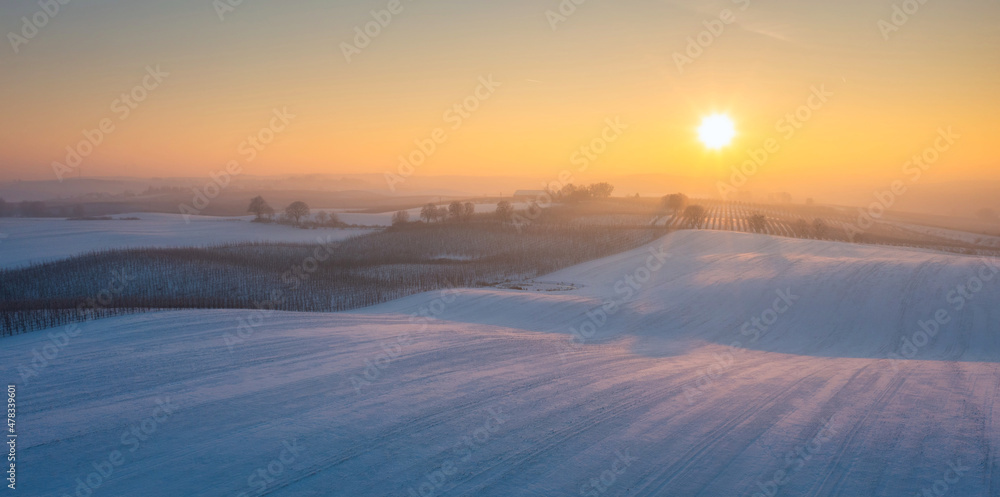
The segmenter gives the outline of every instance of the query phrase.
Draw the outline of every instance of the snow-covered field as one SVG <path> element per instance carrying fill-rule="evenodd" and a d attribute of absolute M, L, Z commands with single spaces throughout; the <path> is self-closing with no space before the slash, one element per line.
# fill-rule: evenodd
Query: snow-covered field
<path fill-rule="evenodd" d="M 894 221 L 890 224 L 915 232 L 939 237 L 961 242 L 991 247 L 1000 248 L 1000 237 L 983 234 L 979 234 L 967 231 L 962 231 L 921 225 L 896 221 Z"/>
<path fill-rule="evenodd" d="M 180 214 L 139 213 L 117 215 L 113 218 L 137 217 L 141 220 L 75 221 L 50 218 L 0 218 L 0 268 L 7 268 L 69 257 L 97 250 L 140 247 L 197 247 L 233 242 L 261 241 L 303 243 L 313 243 L 318 236 L 342 239 L 368 232 L 367 230 L 347 229 L 328 229 L 306 230 L 284 225 L 251 223 L 251 217 L 228 218 L 224 217 L 192 216 L 188 224 Z"/>
<path fill-rule="evenodd" d="M 995 408 L 1000 389 L 1000 278 L 995 277 L 1000 261 L 911 250 L 710 231 L 680 231 L 645 247 L 556 272 L 514 289 L 460 289 L 422 294 L 347 314 L 273 313 L 257 321 L 251 311 L 184 311 L 128 316 L 81 324 L 75 337 L 37 332 L 0 340 L 0 375 L 18 386 L 19 488 L 25 495 L 197 496 L 201 495 L 388 496 L 532 495 L 823 496 L 1000 495 L 1000 413 Z M 237 332 L 241 317 L 259 324 Z"/>

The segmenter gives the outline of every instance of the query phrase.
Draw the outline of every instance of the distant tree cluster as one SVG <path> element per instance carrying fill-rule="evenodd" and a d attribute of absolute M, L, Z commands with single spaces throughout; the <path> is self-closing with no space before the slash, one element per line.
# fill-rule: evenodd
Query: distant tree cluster
<path fill-rule="evenodd" d="M 448 215 L 451 220 L 468 222 L 472 219 L 475 213 L 475 205 L 471 202 L 462 203 L 457 201 L 452 201 L 448 207 Z"/>
<path fill-rule="evenodd" d="M 404 210 L 401 210 L 394 213 L 391 221 L 393 226 L 405 225 L 410 222 L 410 216 L 408 211 Z"/>
<path fill-rule="evenodd" d="M 798 236 L 813 237 L 821 239 L 828 235 L 829 229 L 826 221 L 820 218 L 815 218 L 811 223 L 803 219 L 799 219 L 792 225 L 795 231 Z"/>
<path fill-rule="evenodd" d="M 318 211 L 314 217 L 314 225 L 321 227 L 342 227 L 346 225 L 346 223 L 342 222 L 337 214 L 334 212 Z"/>
<path fill-rule="evenodd" d="M 465 202 L 453 201 L 446 206 L 438 206 L 432 203 L 428 203 L 421 209 L 420 218 L 425 222 L 430 223 L 439 221 L 462 222 L 467 222 L 472 220 L 475 213 L 475 205 L 471 202 Z M 398 215 L 405 210 L 395 213 Z"/>
<path fill-rule="evenodd" d="M 255 215 L 254 222 L 277 222 L 283 224 L 289 224 L 305 228 L 320 227 L 340 227 L 345 226 L 336 213 L 323 211 L 319 211 L 311 217 L 311 209 L 305 202 L 295 201 L 288 205 L 275 220 L 275 211 L 262 196 L 257 196 L 250 200 L 248 212 Z"/>
<path fill-rule="evenodd" d="M 576 202 L 594 199 L 602 199 L 610 197 L 614 190 L 614 186 L 606 182 L 602 182 L 583 186 L 577 186 L 571 183 L 562 187 L 557 196 L 560 201 L 567 202 Z"/>

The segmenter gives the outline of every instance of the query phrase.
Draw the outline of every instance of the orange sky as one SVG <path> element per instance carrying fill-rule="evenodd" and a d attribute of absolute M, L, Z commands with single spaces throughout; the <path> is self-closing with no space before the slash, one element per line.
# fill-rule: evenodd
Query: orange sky
<path fill-rule="evenodd" d="M 933 180 L 999 178 L 996 130 L 1000 84 L 1000 4 L 994 1 L 927 1 L 885 38 L 878 22 L 892 22 L 893 2 L 851 0 L 833 3 L 746 0 L 706 2 L 588 1 L 552 26 L 546 11 L 558 12 L 560 2 L 402 1 L 381 32 L 347 62 L 342 48 L 388 1 L 343 2 L 295 1 L 267 4 L 248 0 L 220 17 L 209 1 L 181 4 L 146 1 L 69 2 L 15 52 L 10 33 L 22 34 L 23 20 L 39 12 L 38 4 L 0 5 L 0 18 L 9 44 L 1 50 L 0 179 L 54 179 L 53 162 L 65 163 L 66 151 L 107 118 L 115 127 L 81 164 L 83 176 L 205 176 L 231 160 L 241 160 L 248 174 L 325 173 L 379 173 L 397 170 L 397 159 L 441 127 L 446 139 L 413 174 L 531 175 L 545 180 L 574 165 L 573 153 L 600 137 L 609 117 L 627 126 L 579 178 L 654 172 L 717 181 L 769 138 L 781 145 L 752 180 L 842 184 L 899 179 L 904 161 L 932 145 L 939 129 L 951 127 L 960 137 L 933 165 Z M 726 111 L 737 124 L 737 140 L 720 152 L 708 152 L 695 136 L 702 115 Z M 158 67 L 169 74 L 126 117 L 116 100 L 142 83 L 148 67 Z M 250 159 L 240 143 L 267 126 L 276 108 L 296 116 Z M 807 103 L 813 87 L 832 93 L 790 137 L 778 121 Z M 474 94 L 482 76 L 501 84 L 459 123 L 447 110 Z M 701 38 L 711 42 L 679 72 L 674 53 L 684 53 L 688 40 L 709 27 L 722 33 Z M 730 24 L 715 20 L 728 8 Z"/>

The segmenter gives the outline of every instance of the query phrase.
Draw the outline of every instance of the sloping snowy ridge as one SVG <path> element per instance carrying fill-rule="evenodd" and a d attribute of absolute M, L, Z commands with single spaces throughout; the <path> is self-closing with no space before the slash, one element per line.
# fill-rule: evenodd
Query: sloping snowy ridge
<path fill-rule="evenodd" d="M 249 311 L 185 311 L 122 317 L 2 340 L 0 372 L 19 392 L 18 485 L 25 495 L 457 495 L 907 495 L 1000 495 L 998 413 L 994 408 L 1000 385 L 1000 294 L 997 261 L 919 251 L 718 232 L 683 231 L 639 249 L 562 270 L 512 289 L 459 289 L 431 292 L 346 314 L 260 313 Z"/>

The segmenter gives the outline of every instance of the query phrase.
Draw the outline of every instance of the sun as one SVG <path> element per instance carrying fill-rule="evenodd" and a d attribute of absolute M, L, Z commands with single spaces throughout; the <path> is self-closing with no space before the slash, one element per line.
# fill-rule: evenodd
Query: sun
<path fill-rule="evenodd" d="M 733 121 L 727 116 L 723 114 L 715 114 L 704 118 L 701 125 L 698 129 L 699 138 L 705 146 L 713 150 L 717 150 L 731 143 L 732 139 L 735 135 L 735 131 Z"/>

